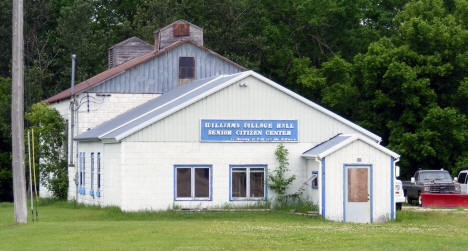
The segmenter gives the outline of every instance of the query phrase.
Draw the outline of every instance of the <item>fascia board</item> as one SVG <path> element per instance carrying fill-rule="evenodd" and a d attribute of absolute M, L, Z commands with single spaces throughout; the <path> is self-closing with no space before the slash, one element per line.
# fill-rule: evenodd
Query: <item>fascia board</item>
<path fill-rule="evenodd" d="M 367 138 L 360 135 L 353 135 L 353 136 L 349 138 L 327 150 L 318 155 L 319 159 L 327 156 L 342 148 L 351 143 L 357 140 L 360 140 L 370 145 L 380 151 L 397 159 L 398 157 L 399 159 L 400 155 L 377 143 Z"/>
<path fill-rule="evenodd" d="M 362 137 L 358 136 L 358 139 L 363 141 L 368 144 L 389 155 L 397 159 L 401 156 L 400 155 L 385 147 L 381 145 L 371 141 L 369 139 Z"/>

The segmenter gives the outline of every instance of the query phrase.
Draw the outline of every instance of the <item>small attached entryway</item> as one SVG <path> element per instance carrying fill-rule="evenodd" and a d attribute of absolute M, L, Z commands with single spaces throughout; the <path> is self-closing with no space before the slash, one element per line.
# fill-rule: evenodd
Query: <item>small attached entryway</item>
<path fill-rule="evenodd" d="M 395 212 L 396 208 L 394 196 L 395 163 L 400 156 L 376 142 L 359 134 L 346 135 L 340 134 L 311 148 L 301 155 L 307 159 L 306 168 L 312 171 L 312 178 L 315 173 L 318 186 L 311 188 L 310 199 L 319 206 L 319 212 L 325 219 L 342 222 L 357 223 L 382 223 L 395 219 Z"/>
<path fill-rule="evenodd" d="M 343 168 L 344 185 L 343 186 L 343 202 L 344 220 L 345 222 L 366 223 L 371 223 L 371 200 L 372 192 L 371 171 L 372 165 L 349 165 L 345 164 Z"/>

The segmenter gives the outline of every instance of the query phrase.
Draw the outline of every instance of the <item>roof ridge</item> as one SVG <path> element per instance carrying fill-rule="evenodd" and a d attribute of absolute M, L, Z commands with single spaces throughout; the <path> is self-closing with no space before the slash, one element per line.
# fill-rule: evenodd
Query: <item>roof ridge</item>
<path fill-rule="evenodd" d="M 182 21 L 202 30 L 203 30 L 203 28 L 196 25 L 184 19 L 178 19 L 160 28 L 156 29 L 153 33 L 156 33 L 160 31 L 169 27 L 175 23 L 179 21 Z"/>
<path fill-rule="evenodd" d="M 132 39 L 137 39 L 152 47 L 154 46 L 152 45 L 151 44 L 136 36 L 132 36 L 132 37 L 126 39 L 108 48 L 111 49 L 124 43 L 127 42 Z"/>

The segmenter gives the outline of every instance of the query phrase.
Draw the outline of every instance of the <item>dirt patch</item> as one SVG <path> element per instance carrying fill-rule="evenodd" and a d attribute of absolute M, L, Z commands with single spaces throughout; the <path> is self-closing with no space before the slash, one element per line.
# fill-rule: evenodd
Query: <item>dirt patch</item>
<path fill-rule="evenodd" d="M 432 211 L 439 212 L 449 212 L 460 213 L 464 213 L 468 214 L 468 208 L 441 208 L 429 207 L 411 206 L 404 206 L 403 205 L 402 210 L 409 211 L 428 212 Z"/>

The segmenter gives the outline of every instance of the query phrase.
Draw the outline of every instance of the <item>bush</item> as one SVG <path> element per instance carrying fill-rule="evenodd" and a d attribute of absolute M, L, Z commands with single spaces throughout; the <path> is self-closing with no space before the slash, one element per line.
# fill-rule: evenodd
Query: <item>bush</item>
<path fill-rule="evenodd" d="M 280 207 L 284 204 L 288 204 L 292 202 L 300 199 L 300 195 L 302 194 L 302 190 L 292 194 L 286 194 L 288 188 L 296 178 L 294 175 L 288 177 L 287 172 L 289 171 L 288 164 L 289 166 L 288 157 L 289 153 L 283 143 L 280 143 L 275 151 L 275 155 L 279 165 L 269 176 L 269 181 L 268 185 L 276 194 L 275 202 Z"/>

